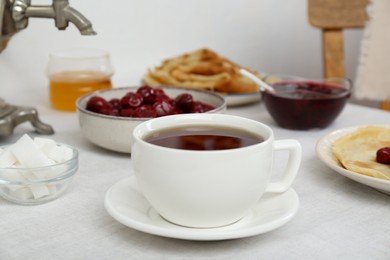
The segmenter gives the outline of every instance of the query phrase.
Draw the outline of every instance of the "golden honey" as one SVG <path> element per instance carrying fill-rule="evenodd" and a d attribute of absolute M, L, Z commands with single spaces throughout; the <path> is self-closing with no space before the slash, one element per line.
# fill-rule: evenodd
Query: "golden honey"
<path fill-rule="evenodd" d="M 76 102 L 77 98 L 83 95 L 94 91 L 108 88 L 112 87 L 110 75 L 97 71 L 87 71 L 68 71 L 60 72 L 53 74 L 49 75 L 50 84 L 49 85 L 49 93 L 51 106 L 55 109 L 67 111 L 76 111 Z"/>

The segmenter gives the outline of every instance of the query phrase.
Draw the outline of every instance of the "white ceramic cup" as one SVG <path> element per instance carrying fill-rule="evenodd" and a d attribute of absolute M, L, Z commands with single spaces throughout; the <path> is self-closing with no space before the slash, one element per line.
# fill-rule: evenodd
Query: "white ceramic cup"
<path fill-rule="evenodd" d="M 143 122 L 134 129 L 133 134 L 132 154 L 131 155 L 133 168 L 139 185 L 145 197 L 159 214 L 168 221 L 183 226 L 199 228 L 209 228 L 229 225 L 243 218 L 258 201 L 265 192 L 276 192 L 281 193 L 288 190 L 296 176 L 301 162 L 301 145 L 295 140 L 274 140 L 274 135 L 272 129 L 266 125 L 256 121 L 236 116 L 221 114 L 189 114 L 161 117 Z M 265 141 L 250 146 L 225 150 L 200 151 L 169 148 L 151 144 L 144 140 L 150 133 L 183 126 L 199 126 L 232 127 L 245 130 L 261 136 Z M 271 182 L 272 169 L 274 152 L 278 150 L 286 150 L 290 153 L 286 163 L 286 169 L 282 177 L 277 182 Z"/>

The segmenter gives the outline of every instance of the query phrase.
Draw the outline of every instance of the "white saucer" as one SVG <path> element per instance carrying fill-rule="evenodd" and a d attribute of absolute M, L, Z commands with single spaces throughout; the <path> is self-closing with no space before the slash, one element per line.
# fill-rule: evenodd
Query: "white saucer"
<path fill-rule="evenodd" d="M 140 191 L 135 177 L 131 176 L 115 184 L 106 192 L 105 199 L 105 207 L 109 214 L 119 222 L 127 226 L 140 231 L 156 235 L 180 239 L 195 240 L 219 240 L 232 239 L 252 236 L 264 233 L 275 229 L 285 224 L 295 216 L 299 206 L 299 200 L 295 191 L 291 189 L 281 194 L 265 193 L 256 206 L 252 209 L 250 214 L 234 224 L 225 227 L 206 229 L 189 228 L 176 225 L 166 221 L 154 210 Z"/>

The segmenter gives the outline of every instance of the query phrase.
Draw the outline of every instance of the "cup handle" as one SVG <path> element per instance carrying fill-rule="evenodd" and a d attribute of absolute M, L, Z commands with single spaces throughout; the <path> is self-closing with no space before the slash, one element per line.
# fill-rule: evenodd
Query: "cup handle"
<path fill-rule="evenodd" d="M 288 139 L 284 140 L 274 140 L 274 151 L 283 150 L 289 150 L 289 155 L 285 172 L 280 181 L 272 182 L 268 184 L 265 191 L 268 192 L 282 193 L 288 190 L 292 184 L 298 172 L 300 165 L 302 154 L 302 149 L 300 144 L 297 140 Z"/>

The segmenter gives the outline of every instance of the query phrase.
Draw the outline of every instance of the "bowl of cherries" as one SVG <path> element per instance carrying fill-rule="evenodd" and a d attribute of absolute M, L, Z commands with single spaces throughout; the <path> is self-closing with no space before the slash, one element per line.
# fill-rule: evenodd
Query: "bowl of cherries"
<path fill-rule="evenodd" d="M 271 116 L 279 126 L 290 129 L 299 130 L 307 130 L 317 128 L 325 128 L 331 124 L 339 115 L 345 106 L 351 94 L 352 83 L 349 79 L 345 78 L 307 79 L 294 76 L 278 75 L 270 75 L 265 79 L 273 88 L 274 92 L 266 91 L 262 92 L 264 104 Z"/>
<path fill-rule="evenodd" d="M 133 129 L 140 123 L 153 118 L 178 114 L 199 113 L 223 113 L 226 109 L 226 102 L 223 96 L 211 91 L 179 87 L 164 86 L 156 87 L 152 87 L 146 85 L 137 87 L 120 87 L 96 91 L 80 97 L 76 102 L 76 104 L 80 127 L 83 134 L 89 141 L 99 146 L 113 151 L 125 153 L 131 153 L 132 133 Z"/>

